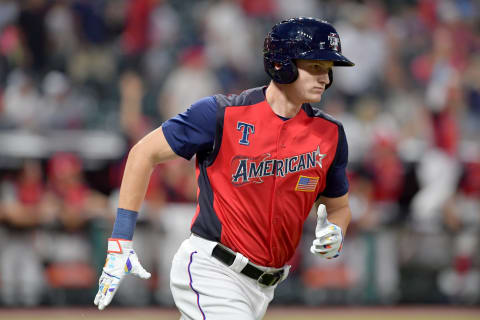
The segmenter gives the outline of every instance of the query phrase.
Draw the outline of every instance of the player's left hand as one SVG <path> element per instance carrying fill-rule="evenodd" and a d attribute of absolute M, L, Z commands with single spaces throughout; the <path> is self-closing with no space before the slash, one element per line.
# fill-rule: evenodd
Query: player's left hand
<path fill-rule="evenodd" d="M 310 250 L 314 255 L 317 255 L 327 259 L 335 258 L 339 256 L 342 248 L 343 242 L 343 237 L 342 230 L 339 226 L 328 221 L 326 209 L 325 205 L 320 204 L 317 211 L 317 222 L 315 236 L 316 234 L 316 239 L 314 240 Z"/>
<path fill-rule="evenodd" d="M 109 305 L 124 276 L 128 274 L 132 274 L 144 279 L 150 278 L 151 274 L 142 267 L 132 246 L 132 241 L 120 239 L 109 239 L 108 244 L 108 253 L 102 274 L 99 280 L 99 289 L 94 301 L 99 310 L 102 310 Z"/>

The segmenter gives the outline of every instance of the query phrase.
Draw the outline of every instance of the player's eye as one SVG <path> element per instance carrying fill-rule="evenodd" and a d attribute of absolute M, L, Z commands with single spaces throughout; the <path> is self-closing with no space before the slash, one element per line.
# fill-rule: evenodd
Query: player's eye
<path fill-rule="evenodd" d="M 313 64 L 311 67 L 314 71 L 319 72 L 328 72 L 329 69 L 330 68 L 321 64 Z"/>

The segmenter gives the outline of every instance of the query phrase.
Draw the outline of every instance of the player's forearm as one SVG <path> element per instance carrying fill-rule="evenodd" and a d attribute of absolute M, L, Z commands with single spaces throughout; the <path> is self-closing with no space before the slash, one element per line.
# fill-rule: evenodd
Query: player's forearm
<path fill-rule="evenodd" d="M 127 161 L 122 180 L 119 197 L 119 208 L 131 210 L 138 212 L 144 199 L 149 182 L 151 174 L 155 165 L 155 164 L 145 151 L 143 150 L 141 145 L 137 144 L 130 150 Z"/>
<path fill-rule="evenodd" d="M 329 197 L 320 197 L 317 204 L 321 203 L 325 204 L 327 213 L 327 217 L 328 221 L 337 225 L 342 229 L 344 235 L 345 235 L 349 224 L 351 220 L 351 211 L 349 206 L 348 193 L 340 197 L 331 198 Z"/>
<path fill-rule="evenodd" d="M 178 157 L 170 147 L 163 134 L 162 128 L 160 127 L 150 133 L 140 140 L 130 151 L 128 157 L 121 184 L 118 207 L 121 208 L 138 212 L 144 199 L 151 175 L 156 165 L 162 162 Z"/>
<path fill-rule="evenodd" d="M 334 208 L 329 211 L 327 210 L 327 217 L 330 222 L 335 224 L 341 227 L 344 236 L 345 236 L 348 226 L 351 220 L 351 212 L 349 206 L 342 206 L 344 207 Z"/>

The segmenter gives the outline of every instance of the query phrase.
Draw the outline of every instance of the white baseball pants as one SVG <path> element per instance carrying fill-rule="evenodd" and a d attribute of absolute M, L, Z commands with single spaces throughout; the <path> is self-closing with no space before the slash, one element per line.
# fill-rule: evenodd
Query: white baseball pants
<path fill-rule="evenodd" d="M 251 320 L 262 319 L 270 302 L 273 298 L 275 286 L 265 287 L 258 284 L 256 280 L 250 278 L 232 269 L 233 265 L 229 267 L 211 256 L 212 251 L 217 243 L 192 235 L 183 242 L 173 259 L 170 277 L 170 286 L 175 303 L 181 314 L 181 319 L 186 320 Z M 288 271 L 286 267 L 285 274 L 282 280 L 286 278 Z"/>

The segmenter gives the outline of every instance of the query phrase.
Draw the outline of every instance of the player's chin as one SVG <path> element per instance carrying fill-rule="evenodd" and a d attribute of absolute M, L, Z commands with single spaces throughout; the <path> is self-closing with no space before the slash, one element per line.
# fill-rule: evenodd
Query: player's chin
<path fill-rule="evenodd" d="M 316 103 L 320 102 L 323 94 L 323 90 L 322 92 L 318 92 L 309 94 L 306 98 L 307 101 L 305 102 L 310 103 Z"/>

